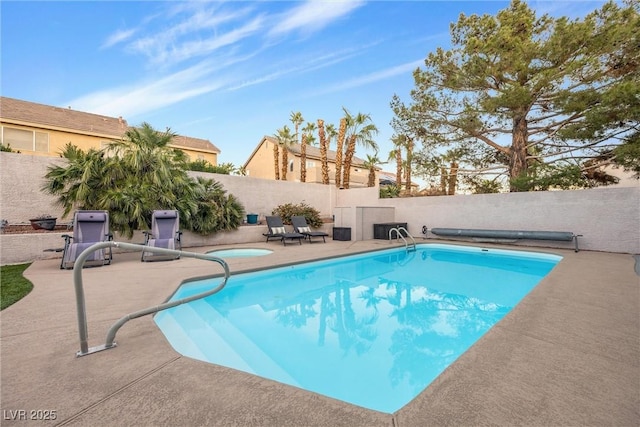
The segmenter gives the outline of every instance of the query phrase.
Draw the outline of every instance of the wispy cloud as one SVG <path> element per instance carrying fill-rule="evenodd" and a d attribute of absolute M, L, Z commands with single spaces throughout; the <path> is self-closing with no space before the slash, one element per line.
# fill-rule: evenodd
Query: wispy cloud
<path fill-rule="evenodd" d="M 316 94 L 321 94 L 335 92 L 362 86 L 393 77 L 397 75 L 404 74 L 411 72 L 420 66 L 424 64 L 424 59 L 418 60 L 385 69 L 332 85 L 325 87 L 313 93 Z"/>
<path fill-rule="evenodd" d="M 283 15 L 274 19 L 273 26 L 267 35 L 272 36 L 277 36 L 298 30 L 307 33 L 315 32 L 325 27 L 363 5 L 365 1 L 355 0 L 351 1 L 345 0 L 321 1 L 311 0 L 287 12 Z"/>
<path fill-rule="evenodd" d="M 314 54 L 312 58 L 302 58 L 296 57 L 292 59 L 295 64 L 303 64 L 301 65 L 291 65 L 292 61 L 273 66 L 277 71 L 262 75 L 259 77 L 243 81 L 226 89 L 229 91 L 233 91 L 279 79 L 285 76 L 295 74 L 302 74 L 331 66 L 342 62 L 364 53 L 364 48 L 353 48 L 344 50 L 337 52 L 332 52 L 325 55 Z"/>
<path fill-rule="evenodd" d="M 131 38 L 137 31 L 137 29 L 129 29 L 127 30 L 119 30 L 109 36 L 102 45 L 101 48 L 102 49 L 108 48 L 125 41 Z"/>
<path fill-rule="evenodd" d="M 112 116 L 138 116 L 193 97 L 218 90 L 228 84 L 224 78 L 212 79 L 211 74 L 215 67 L 208 63 L 202 63 L 195 66 L 150 82 L 145 82 L 92 93 L 70 101 L 64 105 L 71 105 L 75 109 Z"/>
<path fill-rule="evenodd" d="M 570 18 L 582 18 L 589 13 L 596 9 L 601 7 L 605 2 L 605 0 L 591 0 L 587 2 L 572 0 L 557 1 L 537 0 L 529 1 L 527 6 L 536 11 L 537 16 L 541 16 L 544 14 L 548 14 L 555 17 L 566 16 Z"/>
<path fill-rule="evenodd" d="M 244 19 L 251 16 L 253 9 L 247 7 L 230 11 L 220 10 L 216 7 L 202 7 L 210 4 L 197 2 L 195 7 L 190 3 L 191 7 L 176 9 L 171 13 L 177 15 L 172 24 L 158 32 L 150 34 L 130 42 L 127 46 L 128 52 L 146 55 L 153 65 L 169 65 L 204 56 L 220 48 L 237 43 L 259 31 L 262 27 L 264 19 L 260 14 L 247 22 L 243 22 L 238 28 L 225 32 L 224 26 Z"/>

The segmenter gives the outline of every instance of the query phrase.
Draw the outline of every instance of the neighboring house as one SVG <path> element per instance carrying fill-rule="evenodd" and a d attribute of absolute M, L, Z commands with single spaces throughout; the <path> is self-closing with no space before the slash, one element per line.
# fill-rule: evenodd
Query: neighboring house
<path fill-rule="evenodd" d="M 277 143 L 277 139 L 270 136 L 264 136 L 243 166 L 247 176 L 266 179 L 275 179 L 274 147 Z M 306 183 L 322 183 L 322 167 L 320 151 L 318 147 L 307 145 L 306 150 Z M 301 157 L 300 153 L 301 145 L 295 143 L 286 148 L 288 152 L 287 181 L 300 182 Z M 350 188 L 367 187 L 369 170 L 364 167 L 364 161 L 354 155 L 351 167 Z M 330 184 L 335 186 L 336 151 L 327 150 L 327 160 L 329 171 Z M 282 146 L 279 146 L 279 165 L 280 177 L 282 180 Z"/>
<path fill-rule="evenodd" d="M 68 142 L 84 150 L 103 147 L 113 141 L 122 139 L 129 126 L 126 120 L 121 117 L 116 118 L 35 103 L 0 96 L 0 143 L 26 154 L 49 156 L 58 156 Z M 184 151 L 191 160 L 203 159 L 216 166 L 220 150 L 207 140 L 183 136 L 177 136 L 169 146 Z"/>
<path fill-rule="evenodd" d="M 396 179 L 397 177 L 395 172 L 380 171 L 378 174 L 379 180 L 379 185 L 382 187 L 392 185 L 396 186 Z M 412 192 L 417 190 L 419 186 L 418 183 L 412 180 L 411 185 Z M 406 189 L 406 180 L 401 182 L 402 189 Z"/>

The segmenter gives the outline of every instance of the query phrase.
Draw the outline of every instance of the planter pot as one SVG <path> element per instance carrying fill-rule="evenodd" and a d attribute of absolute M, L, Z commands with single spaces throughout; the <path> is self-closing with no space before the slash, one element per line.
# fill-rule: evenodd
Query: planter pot
<path fill-rule="evenodd" d="M 247 214 L 247 223 L 250 224 L 257 224 L 258 220 L 258 214 Z"/>
<path fill-rule="evenodd" d="M 38 230 L 36 229 L 53 230 L 55 227 L 57 218 L 47 218 L 45 219 L 31 219 L 29 220 L 33 228 L 34 229 Z"/>

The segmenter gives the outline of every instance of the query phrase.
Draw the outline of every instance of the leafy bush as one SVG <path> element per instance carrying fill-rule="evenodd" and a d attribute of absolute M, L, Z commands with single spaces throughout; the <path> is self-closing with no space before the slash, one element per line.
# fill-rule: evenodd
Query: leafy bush
<path fill-rule="evenodd" d="M 400 196 L 400 190 L 399 186 L 393 185 L 387 185 L 385 186 L 381 186 L 379 192 L 379 197 L 382 198 L 396 198 Z"/>
<path fill-rule="evenodd" d="M 229 175 L 236 171 L 235 166 L 231 163 L 226 163 L 219 165 L 214 166 L 209 162 L 203 159 L 199 159 L 188 163 L 187 162 L 186 169 L 192 171 L 197 171 L 213 173 Z"/>
<path fill-rule="evenodd" d="M 272 214 L 280 216 L 285 224 L 291 224 L 291 217 L 300 215 L 305 217 L 308 224 L 312 227 L 321 227 L 323 224 L 319 211 L 313 207 L 303 203 L 296 204 L 289 203 L 277 206 L 272 212 Z"/>
<path fill-rule="evenodd" d="M 20 153 L 20 151 L 19 150 L 15 150 L 11 148 L 10 144 L 5 145 L 0 143 L 0 152 L 13 152 Z"/>
<path fill-rule="evenodd" d="M 205 235 L 218 231 L 235 229 L 242 223 L 244 208 L 235 197 L 226 194 L 220 183 L 205 179 L 191 179 L 185 169 L 186 161 L 185 154 L 168 146 L 175 135 L 168 131 L 161 133 L 145 123 L 139 128 L 133 128 L 127 131 L 125 139 L 113 142 L 101 150 L 91 149 L 86 152 L 68 143 L 61 154 L 69 162 L 64 166 L 50 166 L 45 178 L 44 192 L 57 196 L 58 203 L 63 207 L 65 216 L 73 209 L 89 209 L 106 210 L 110 212 L 110 228 L 130 238 L 136 230 L 144 230 L 150 227 L 152 211 L 158 209 L 175 209 L 180 212 L 181 228 Z"/>

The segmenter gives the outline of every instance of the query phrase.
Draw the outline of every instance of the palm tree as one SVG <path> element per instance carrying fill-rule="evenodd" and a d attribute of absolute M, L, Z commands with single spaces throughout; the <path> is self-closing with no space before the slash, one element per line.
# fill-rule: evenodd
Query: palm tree
<path fill-rule="evenodd" d="M 278 142 L 278 146 L 282 147 L 282 164 L 281 168 L 282 172 L 282 180 L 287 180 L 288 158 L 288 148 L 294 141 L 294 135 L 291 134 L 290 128 L 286 125 L 282 128 L 277 130 L 277 134 L 274 135 Z M 276 172 L 276 180 L 278 178 Z"/>
<path fill-rule="evenodd" d="M 335 184 L 337 188 L 341 188 L 342 162 L 342 155 L 345 138 L 346 136 L 347 120 L 344 116 L 340 121 L 339 131 L 337 141 L 336 153 L 335 162 L 336 167 L 335 174 Z"/>
<path fill-rule="evenodd" d="M 294 126 L 294 132 L 295 141 L 296 143 L 300 143 L 299 129 L 299 125 L 303 123 L 304 119 L 301 113 L 302 112 L 291 112 L 290 119 L 290 120 Z"/>
<path fill-rule="evenodd" d="M 306 126 L 301 130 L 303 131 L 301 147 L 301 161 L 300 178 L 301 182 L 306 182 L 306 149 L 307 145 L 313 145 L 315 138 L 312 133 L 316 130 L 316 125 L 312 122 L 308 122 Z"/>
<path fill-rule="evenodd" d="M 343 108 L 348 128 L 348 144 L 345 151 L 345 156 L 343 172 L 343 187 L 348 189 L 350 182 L 350 176 L 352 160 L 355 153 L 356 144 L 359 143 L 366 148 L 371 148 L 377 150 L 377 145 L 371 136 L 378 133 L 377 127 L 372 123 L 366 123 L 372 120 L 369 114 L 358 113 L 356 116 L 352 116 L 347 110 Z"/>
<path fill-rule="evenodd" d="M 329 171 L 327 153 L 331 146 L 332 140 L 337 137 L 337 132 L 333 124 L 328 124 L 325 129 L 326 133 L 326 141 L 325 145 L 324 154 L 321 150 L 322 176 L 323 174 L 323 184 L 329 184 L 330 181 L 329 176 Z"/>
<path fill-rule="evenodd" d="M 66 216 L 72 209 L 85 209 L 108 210 L 110 214 L 110 228 L 131 238 L 135 230 L 149 229 L 152 210 L 158 209 L 176 209 L 180 212 L 181 224 L 183 228 L 203 234 L 208 234 L 224 228 L 231 229 L 238 226 L 242 220 L 244 207 L 232 196 L 226 196 L 220 184 L 210 181 L 190 179 L 186 171 L 186 155 L 168 146 L 175 134 L 169 131 L 159 132 L 144 122 L 139 128 L 132 128 L 126 132 L 123 140 L 114 141 L 102 150 L 90 150 L 86 153 L 71 144 L 67 145 L 61 155 L 68 160 L 65 166 L 53 166 L 49 168 L 43 190 L 58 197 L 58 202 L 64 207 Z"/>
<path fill-rule="evenodd" d="M 321 166 L 322 176 L 322 184 L 329 184 L 328 164 L 327 159 L 327 148 L 328 144 L 326 138 L 324 123 L 324 119 L 318 119 L 317 122 L 318 132 L 320 144 Z"/>
<path fill-rule="evenodd" d="M 278 140 L 274 145 L 273 152 L 274 150 L 273 156 L 274 154 L 274 164 L 275 180 L 280 180 L 279 159 L 279 146 L 280 144 Z M 277 133 L 272 136 L 276 139 L 277 141 L 279 137 Z"/>
<path fill-rule="evenodd" d="M 376 152 L 374 155 L 367 154 L 367 158 L 364 163 L 364 166 L 369 170 L 368 181 L 368 187 L 374 187 L 376 183 L 376 168 L 380 161 Z"/>

